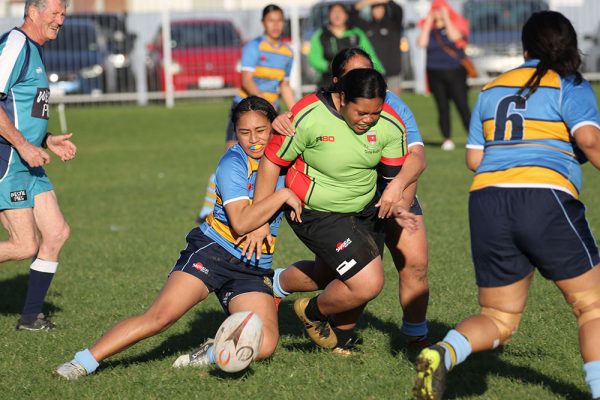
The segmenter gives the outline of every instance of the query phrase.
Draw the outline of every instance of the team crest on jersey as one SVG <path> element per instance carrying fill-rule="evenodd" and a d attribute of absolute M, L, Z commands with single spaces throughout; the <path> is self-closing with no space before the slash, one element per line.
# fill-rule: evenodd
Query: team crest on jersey
<path fill-rule="evenodd" d="M 17 202 L 26 201 L 27 199 L 27 194 L 26 190 L 20 190 L 16 191 L 10 192 L 10 196 L 11 202 Z"/>
<path fill-rule="evenodd" d="M 365 153 L 370 154 L 374 154 L 380 152 L 381 148 L 377 142 L 377 135 L 376 131 L 368 131 L 366 134 L 367 142 L 368 142 L 365 146 Z"/>

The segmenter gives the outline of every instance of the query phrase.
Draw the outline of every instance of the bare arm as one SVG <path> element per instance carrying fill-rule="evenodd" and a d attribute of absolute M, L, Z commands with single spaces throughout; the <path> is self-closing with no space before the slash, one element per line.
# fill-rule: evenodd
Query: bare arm
<path fill-rule="evenodd" d="M 585 125 L 578 128 L 573 135 L 578 146 L 584 153 L 590 162 L 598 169 L 600 169 L 600 129 L 593 125 Z"/>
<path fill-rule="evenodd" d="M 483 149 L 474 149 L 468 148 L 466 152 L 466 164 L 469 169 L 475 172 L 476 170 L 479 166 L 480 165 L 483 158 L 483 153 L 484 153 Z"/>
<path fill-rule="evenodd" d="M 281 96 L 285 104 L 289 111 L 292 108 L 296 102 L 294 94 L 292 89 L 289 83 L 289 81 L 285 80 L 280 83 L 280 90 Z"/>
<path fill-rule="evenodd" d="M 225 209 L 232 228 L 238 235 L 242 236 L 258 228 L 267 223 L 272 216 L 286 203 L 291 203 L 297 213 L 301 213 L 301 202 L 293 192 L 286 188 L 282 188 L 261 201 L 251 203 L 245 199 L 226 204 Z"/>
<path fill-rule="evenodd" d="M 409 149 L 409 153 L 399 173 L 389 183 L 383 193 L 378 203 L 379 208 L 379 218 L 386 218 L 392 215 L 392 208 L 395 203 L 402 201 L 406 190 L 411 184 L 415 183 L 426 167 L 426 163 L 425 154 L 423 146 L 413 146 Z"/>
<path fill-rule="evenodd" d="M 256 95 L 255 96 L 263 97 L 262 93 L 254 81 L 253 76 L 253 71 L 242 71 L 241 75 L 242 83 L 241 81 L 242 90 L 246 92 L 248 96 Z"/>
<path fill-rule="evenodd" d="M 444 6 L 441 10 L 442 10 L 442 14 L 444 21 L 448 38 L 453 42 L 455 42 L 463 38 L 462 34 L 454 24 L 450 18 L 447 10 Z"/>
<path fill-rule="evenodd" d="M 425 19 L 425 21 L 422 29 L 417 40 L 417 46 L 422 48 L 426 48 L 428 45 L 430 37 L 430 32 L 432 28 L 433 22 L 433 18 L 428 14 Z"/>
<path fill-rule="evenodd" d="M 0 135 L 10 143 L 17 151 L 23 160 L 31 167 L 38 167 L 50 163 L 50 157 L 43 149 L 28 142 L 21 132 L 15 127 L 3 109 L 0 108 Z"/>

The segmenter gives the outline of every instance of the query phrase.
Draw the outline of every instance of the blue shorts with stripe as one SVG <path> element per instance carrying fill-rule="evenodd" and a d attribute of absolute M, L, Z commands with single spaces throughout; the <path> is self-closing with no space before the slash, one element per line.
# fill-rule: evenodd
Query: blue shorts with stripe
<path fill-rule="evenodd" d="M 11 209 L 32 208 L 34 205 L 34 200 L 35 196 L 41 193 L 53 190 L 53 186 L 42 167 L 31 168 L 24 164 L 14 148 L 9 145 L 0 143 L 0 210 Z"/>
<path fill-rule="evenodd" d="M 181 251 L 180 255 L 171 272 L 182 271 L 192 275 L 199 279 L 206 285 L 210 292 L 215 292 L 224 310 L 228 313 L 229 302 L 236 296 L 251 292 L 260 292 L 273 296 L 272 285 L 273 269 L 251 267 L 235 257 L 206 235 L 198 228 L 194 228 L 186 237 L 187 245 L 185 249 Z"/>
<path fill-rule="evenodd" d="M 547 279 L 554 281 L 578 277 L 600 263 L 600 255 L 594 238 L 585 217 L 585 207 L 581 202 L 565 192 L 553 189 L 489 187 L 471 192 L 469 200 L 469 213 L 472 254 L 478 287 L 497 287 L 512 284 L 527 276 L 536 268 Z"/>

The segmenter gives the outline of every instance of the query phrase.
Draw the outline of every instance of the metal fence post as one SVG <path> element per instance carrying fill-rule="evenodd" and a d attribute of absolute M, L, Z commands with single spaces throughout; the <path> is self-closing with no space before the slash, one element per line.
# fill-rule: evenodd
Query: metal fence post
<path fill-rule="evenodd" d="M 173 74 L 172 59 L 171 36 L 171 26 L 168 6 L 168 2 L 165 0 L 163 1 L 162 24 L 163 60 L 165 88 L 165 104 L 167 108 L 174 108 L 174 93 Z"/>
<path fill-rule="evenodd" d="M 290 16 L 292 47 L 294 60 L 291 73 L 290 82 L 292 88 L 296 99 L 302 98 L 302 87 L 301 54 L 301 36 L 299 20 L 299 9 L 297 5 L 291 5 Z"/>

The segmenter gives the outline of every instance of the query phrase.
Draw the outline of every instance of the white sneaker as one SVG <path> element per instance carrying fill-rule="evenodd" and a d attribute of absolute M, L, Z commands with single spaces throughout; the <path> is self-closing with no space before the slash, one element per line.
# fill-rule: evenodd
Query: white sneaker
<path fill-rule="evenodd" d="M 189 367 L 187 366 L 196 367 L 202 367 L 207 366 L 211 364 L 208 354 L 208 350 L 214 345 L 214 339 L 209 338 L 195 350 L 191 353 L 182 355 L 176 359 L 172 366 L 174 368 Z"/>
<path fill-rule="evenodd" d="M 451 139 L 447 139 L 442 143 L 441 148 L 442 150 L 446 151 L 450 151 L 455 149 L 455 145 L 453 141 Z"/>
<path fill-rule="evenodd" d="M 75 380 L 79 378 L 87 375 L 87 371 L 81 364 L 74 360 L 63 364 L 56 368 L 54 375 L 67 380 Z"/>

